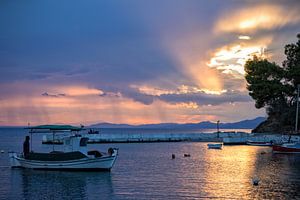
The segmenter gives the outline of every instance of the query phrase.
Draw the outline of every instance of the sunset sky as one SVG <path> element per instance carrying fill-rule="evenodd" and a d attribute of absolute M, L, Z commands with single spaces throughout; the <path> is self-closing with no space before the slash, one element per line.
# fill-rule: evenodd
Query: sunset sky
<path fill-rule="evenodd" d="M 261 55 L 280 64 L 284 59 L 284 44 L 296 42 L 296 36 L 300 31 L 300 2 L 286 0 L 254 1 L 246 0 L 173 0 L 151 1 L 139 0 L 117 1 L 79 1 L 75 0 L 65 1 L 21 1 L 3 0 L 0 4 L 0 125 L 15 125 L 63 123 L 68 124 L 90 124 L 102 122 L 137 124 L 170 122 L 191 123 L 208 120 L 226 122 L 238 121 L 266 115 L 264 109 L 255 109 L 253 101 L 247 92 L 243 65 L 253 54 Z"/>

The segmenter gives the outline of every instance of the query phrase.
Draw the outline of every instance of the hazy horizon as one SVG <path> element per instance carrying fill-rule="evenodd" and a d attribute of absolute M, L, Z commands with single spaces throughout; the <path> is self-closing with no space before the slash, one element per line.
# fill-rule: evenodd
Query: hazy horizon
<path fill-rule="evenodd" d="M 207 120 L 203 121 L 188 123 L 183 123 L 169 122 L 157 123 L 139 124 L 120 123 L 104 122 L 106 121 L 101 122 L 97 122 L 92 124 L 79 124 L 71 123 L 68 125 L 78 126 L 83 125 L 86 127 L 87 127 L 99 124 L 107 124 L 118 125 L 122 125 L 137 126 L 150 125 L 167 124 L 176 124 L 180 125 L 189 124 L 196 124 L 200 123 L 205 122 L 217 123 L 217 121 L 212 121 Z M 20 125 L 0 125 L 0 127 L 25 127 L 39 125 L 46 125 L 44 124 L 36 124 L 26 123 L 28 124 Z M 236 123 L 243 121 L 250 120 L 254 120 L 258 118 L 266 118 L 262 116 L 259 116 L 254 118 L 248 119 L 242 119 L 238 121 L 220 121 L 221 124 Z M 52 123 L 50 124 L 57 125 L 67 125 L 64 123 Z"/>

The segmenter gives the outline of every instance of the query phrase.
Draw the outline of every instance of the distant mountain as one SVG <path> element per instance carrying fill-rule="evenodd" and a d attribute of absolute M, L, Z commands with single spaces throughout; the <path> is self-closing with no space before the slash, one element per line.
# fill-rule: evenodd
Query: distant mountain
<path fill-rule="evenodd" d="M 208 121 L 202 121 L 204 122 L 196 123 L 190 123 L 184 124 L 170 123 L 150 124 L 138 125 L 120 124 L 104 123 L 100 123 L 89 126 L 91 128 L 138 128 L 159 129 L 215 129 L 217 125 L 216 123 Z M 262 117 L 257 117 L 257 118 L 249 120 L 243 120 L 238 122 L 228 123 L 219 123 L 220 129 L 253 129 L 259 125 L 262 122 L 266 120 L 266 118 Z"/>

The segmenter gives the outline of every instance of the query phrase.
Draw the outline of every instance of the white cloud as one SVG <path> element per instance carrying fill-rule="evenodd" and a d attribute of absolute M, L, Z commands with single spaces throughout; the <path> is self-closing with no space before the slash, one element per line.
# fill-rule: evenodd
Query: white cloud
<path fill-rule="evenodd" d="M 241 9 L 222 16 L 216 24 L 215 29 L 215 33 L 230 32 L 242 32 L 240 33 L 249 32 L 255 32 L 259 30 L 271 30 L 282 27 L 287 25 L 296 24 L 300 22 L 300 18 L 299 11 L 297 7 L 287 7 L 276 5 L 257 5 Z"/>

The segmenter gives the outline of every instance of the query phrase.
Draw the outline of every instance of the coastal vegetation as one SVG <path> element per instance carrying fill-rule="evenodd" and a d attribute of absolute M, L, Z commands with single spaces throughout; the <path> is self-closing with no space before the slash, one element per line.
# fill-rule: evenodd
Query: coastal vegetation
<path fill-rule="evenodd" d="M 268 116 L 266 120 L 257 126 L 253 131 L 259 133 L 259 132 L 288 133 L 294 131 L 295 127 L 296 104 L 297 96 L 297 87 L 300 83 L 300 33 L 297 36 L 298 42 L 285 45 L 284 52 L 286 57 L 281 66 L 274 62 L 270 62 L 266 58 L 254 56 L 252 59 L 247 61 L 245 65 L 245 70 L 246 74 L 245 76 L 247 83 L 247 89 L 249 90 L 249 94 L 255 101 L 255 107 L 259 109 L 265 107 Z"/>

